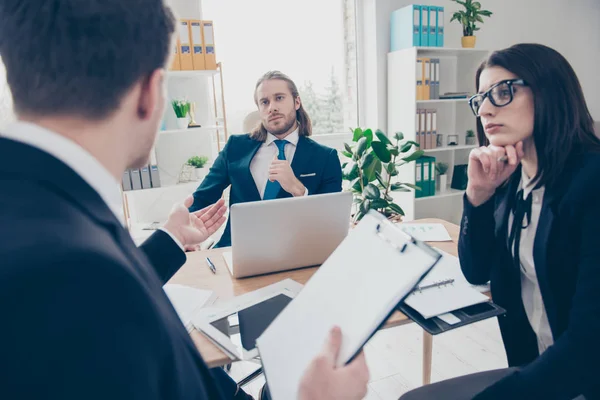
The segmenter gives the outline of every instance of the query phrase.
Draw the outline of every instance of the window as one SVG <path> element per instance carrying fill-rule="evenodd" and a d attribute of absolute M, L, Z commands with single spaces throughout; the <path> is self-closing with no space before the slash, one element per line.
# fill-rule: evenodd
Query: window
<path fill-rule="evenodd" d="M 203 19 L 214 21 L 216 51 L 217 59 L 223 63 L 224 86 L 228 129 L 230 134 L 243 133 L 243 120 L 251 112 L 256 110 L 253 97 L 256 81 L 268 70 L 279 70 L 289 76 L 297 85 L 305 108 L 312 119 L 314 135 L 340 133 L 348 133 L 350 128 L 357 127 L 357 72 L 355 13 L 355 0 L 251 0 L 202 0 Z"/>

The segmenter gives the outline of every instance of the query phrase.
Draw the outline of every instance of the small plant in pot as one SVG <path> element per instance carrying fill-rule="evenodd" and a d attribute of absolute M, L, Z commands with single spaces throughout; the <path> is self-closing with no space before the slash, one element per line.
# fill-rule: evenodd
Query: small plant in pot
<path fill-rule="evenodd" d="M 447 187 L 447 175 L 446 175 L 448 168 L 449 167 L 447 163 L 441 162 L 437 162 L 435 167 L 437 174 L 438 181 L 439 187 L 439 192 L 443 192 L 446 191 Z"/>
<path fill-rule="evenodd" d="M 207 175 L 208 169 L 206 165 L 208 161 L 208 157 L 204 156 L 194 156 L 189 158 L 186 164 L 194 168 L 195 168 L 195 174 L 197 179 L 202 179 Z"/>
<path fill-rule="evenodd" d="M 371 209 L 379 212 L 392 221 L 400 221 L 404 213 L 403 209 L 395 202 L 391 192 L 407 192 L 412 189 L 417 190 L 422 190 L 413 184 L 400 182 L 392 178 L 399 174 L 398 168 L 416 160 L 422 156 L 424 152 L 418 149 L 418 143 L 408 140 L 404 140 L 404 135 L 400 132 L 395 133 L 393 137 L 388 138 L 384 132 L 377 130 L 374 134 L 371 129 L 356 128 L 353 132 L 353 139 L 351 144 L 344 143 L 345 149 L 342 153 L 351 160 L 342 164 L 343 179 L 348 181 L 356 209 L 353 215 L 353 222 L 357 223 Z"/>
<path fill-rule="evenodd" d="M 177 125 L 179 129 L 187 129 L 189 124 L 189 119 L 188 115 L 190 111 L 190 102 L 183 100 L 172 100 L 171 104 L 177 118 Z"/>
<path fill-rule="evenodd" d="M 493 14 L 490 11 L 481 9 L 481 3 L 477 1 L 467 0 L 463 1 L 459 0 L 451 0 L 463 6 L 466 10 L 461 10 L 454 12 L 450 22 L 457 20 L 463 27 L 463 37 L 461 38 L 462 48 L 471 48 L 475 47 L 476 37 L 474 33 L 480 29 L 475 23 L 484 23 L 482 16 L 489 17 Z"/>
<path fill-rule="evenodd" d="M 476 139 L 475 134 L 473 130 L 467 130 L 466 133 L 465 145 L 475 145 L 476 143 Z"/>

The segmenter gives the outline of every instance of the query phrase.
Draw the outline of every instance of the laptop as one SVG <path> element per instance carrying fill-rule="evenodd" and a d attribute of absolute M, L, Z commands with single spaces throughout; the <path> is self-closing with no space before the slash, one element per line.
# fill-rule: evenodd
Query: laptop
<path fill-rule="evenodd" d="M 327 194 L 233 204 L 230 209 L 232 249 L 222 255 L 233 277 L 240 278 L 318 265 L 322 264 L 344 239 L 348 233 L 351 221 L 352 192 L 340 192 Z"/>

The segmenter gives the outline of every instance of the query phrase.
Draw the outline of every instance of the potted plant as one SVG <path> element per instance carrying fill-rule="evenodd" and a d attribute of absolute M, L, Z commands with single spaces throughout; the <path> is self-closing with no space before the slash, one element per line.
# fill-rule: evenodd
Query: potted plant
<path fill-rule="evenodd" d="M 448 168 L 448 164 L 443 162 L 437 162 L 435 167 L 437 174 L 439 188 L 439 192 L 445 192 L 447 189 L 447 175 L 446 175 Z"/>
<path fill-rule="evenodd" d="M 177 118 L 177 125 L 179 129 L 188 129 L 189 120 L 188 116 L 190 109 L 190 102 L 183 100 L 173 100 L 171 103 Z"/>
<path fill-rule="evenodd" d="M 422 156 L 424 151 L 416 149 L 420 146 L 414 141 L 404 141 L 404 136 L 401 132 L 397 132 L 391 141 L 383 131 L 377 130 L 374 135 L 372 129 L 355 128 L 353 132 L 353 139 L 351 144 L 344 143 L 343 155 L 351 160 L 342 163 L 343 179 L 348 182 L 349 189 L 353 194 L 356 210 L 353 216 L 353 222 L 357 223 L 371 209 L 375 210 L 392 220 L 400 220 L 404 214 L 404 210 L 392 199 L 391 192 L 407 192 L 411 189 L 422 190 L 411 183 L 392 182 L 392 177 L 398 176 L 398 168 L 416 160 Z"/>
<path fill-rule="evenodd" d="M 461 38 L 462 48 L 473 48 L 475 45 L 476 38 L 473 34 L 481 28 L 476 26 L 476 23 L 482 23 L 484 22 L 482 17 L 491 17 L 492 12 L 481 9 L 481 3 L 477 1 L 467 0 L 463 1 L 459 0 L 451 0 L 465 7 L 465 10 L 461 10 L 454 12 L 450 22 L 457 20 L 463 27 L 463 37 Z"/>
<path fill-rule="evenodd" d="M 473 130 L 467 130 L 466 133 L 465 144 L 468 145 L 475 145 L 476 143 L 476 139 L 475 134 Z"/>
<path fill-rule="evenodd" d="M 208 168 L 205 167 L 208 161 L 208 157 L 204 156 L 194 156 L 188 159 L 187 164 L 188 165 L 195 168 L 195 174 L 197 179 L 200 180 L 204 178 L 208 172 Z"/>

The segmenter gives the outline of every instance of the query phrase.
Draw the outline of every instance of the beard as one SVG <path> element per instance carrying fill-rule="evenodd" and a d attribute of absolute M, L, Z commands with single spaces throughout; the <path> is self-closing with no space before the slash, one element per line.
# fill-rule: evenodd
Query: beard
<path fill-rule="evenodd" d="M 296 121 L 296 112 L 295 109 L 291 115 L 284 116 L 284 120 L 282 124 L 275 128 L 266 127 L 266 130 L 273 135 L 278 136 L 284 134 L 290 130 L 294 125 Z"/>

